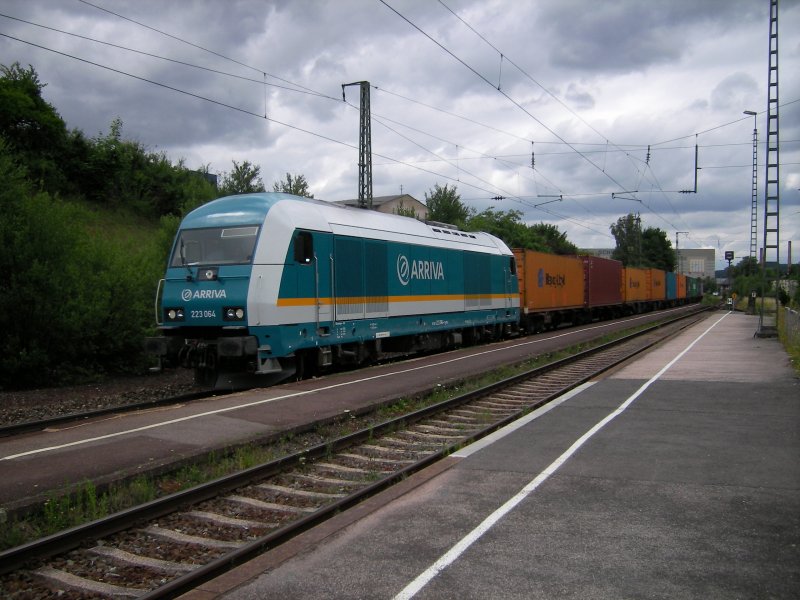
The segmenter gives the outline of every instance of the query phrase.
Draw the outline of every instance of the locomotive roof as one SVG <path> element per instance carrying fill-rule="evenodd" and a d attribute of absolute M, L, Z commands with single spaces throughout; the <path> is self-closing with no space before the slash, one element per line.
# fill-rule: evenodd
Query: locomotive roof
<path fill-rule="evenodd" d="M 445 246 L 461 245 L 481 247 L 486 251 L 510 254 L 510 250 L 501 240 L 487 233 L 459 231 L 440 224 L 427 224 L 412 218 L 349 207 L 316 199 L 275 192 L 267 192 L 223 197 L 203 205 L 192 211 L 184 219 L 180 228 L 190 229 L 263 223 L 271 210 L 275 209 L 281 218 L 289 219 L 296 228 L 327 231 L 344 235 L 364 236 L 391 240 L 422 243 Z"/>

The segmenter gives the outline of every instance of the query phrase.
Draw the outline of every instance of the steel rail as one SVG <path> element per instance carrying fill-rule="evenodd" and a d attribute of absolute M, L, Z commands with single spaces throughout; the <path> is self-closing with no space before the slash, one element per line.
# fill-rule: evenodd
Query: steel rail
<path fill-rule="evenodd" d="M 112 414 L 120 414 L 173 404 L 177 404 L 206 398 L 216 395 L 222 395 L 226 392 L 219 390 L 204 390 L 166 398 L 156 399 L 140 402 L 107 407 L 84 412 L 79 412 L 51 417 L 45 419 L 15 423 L 8 425 L 0 426 L 0 438 L 38 431 L 52 427 Z"/>

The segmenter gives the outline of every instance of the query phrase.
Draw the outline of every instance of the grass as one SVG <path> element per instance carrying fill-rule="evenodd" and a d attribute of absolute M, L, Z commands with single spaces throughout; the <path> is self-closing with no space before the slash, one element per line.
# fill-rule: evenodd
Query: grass
<path fill-rule="evenodd" d="M 789 356 L 791 364 L 796 374 L 800 377 L 800 322 L 796 321 L 790 324 L 790 319 L 798 319 L 797 315 L 791 316 L 787 314 L 787 310 L 783 309 L 778 311 L 777 320 L 779 338 Z"/>
<path fill-rule="evenodd" d="M 538 355 L 515 365 L 503 367 L 475 377 L 445 385 L 438 385 L 428 394 L 400 399 L 362 416 L 349 413 L 308 433 L 298 434 L 289 433 L 279 440 L 263 444 L 253 443 L 233 448 L 226 452 L 211 452 L 194 462 L 162 475 L 142 475 L 115 483 L 102 490 L 97 489 L 91 482 L 83 482 L 66 494 L 53 494 L 39 506 L 20 516 L 11 516 L 0 510 L 0 550 L 7 549 L 150 501 L 311 447 L 362 429 L 368 428 L 403 415 L 511 377 L 518 374 L 556 361 L 592 347 L 603 344 L 646 327 L 642 325 L 622 332 L 605 335 L 589 343 L 580 344 L 557 352 Z"/>

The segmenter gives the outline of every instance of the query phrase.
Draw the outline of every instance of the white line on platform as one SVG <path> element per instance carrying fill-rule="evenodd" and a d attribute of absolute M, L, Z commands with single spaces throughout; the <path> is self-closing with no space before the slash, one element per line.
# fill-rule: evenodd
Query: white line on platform
<path fill-rule="evenodd" d="M 648 388 L 678 361 L 718 324 L 731 313 L 722 316 L 694 340 L 655 375 L 630 396 L 622 404 L 574 442 L 569 448 L 515 495 L 491 514 L 481 523 L 396 595 L 393 600 L 410 600 L 436 576 L 461 556 L 468 548 L 488 531 L 501 519 L 532 493 L 582 447 L 591 437 L 623 412 Z"/>

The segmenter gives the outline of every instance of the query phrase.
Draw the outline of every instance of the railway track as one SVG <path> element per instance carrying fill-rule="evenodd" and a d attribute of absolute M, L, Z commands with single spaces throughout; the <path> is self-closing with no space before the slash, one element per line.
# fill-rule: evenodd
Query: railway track
<path fill-rule="evenodd" d="M 643 351 L 702 317 L 694 315 L 694 319 L 683 317 L 475 391 L 248 470 L 149 503 L 0 554 L 0 589 L 4 597 L 47 598 L 68 589 L 71 598 L 96 597 L 169 598 L 176 596 L 279 544 L 451 453 L 456 448 L 487 435 L 576 386 Z"/>
<path fill-rule="evenodd" d="M 13 436 L 31 432 L 39 431 L 102 416 L 119 414 L 151 409 L 158 407 L 184 403 L 207 398 L 222 393 L 217 390 L 202 390 L 174 396 L 148 400 L 140 402 L 124 403 L 88 411 L 74 412 L 40 419 L 18 422 L 0 426 L 0 438 Z"/>
<path fill-rule="evenodd" d="M 10 420 L 4 423 L 0 420 L 0 438 L 11 437 L 18 435 L 76 423 L 98 417 L 128 413 L 177 404 L 181 404 L 216 396 L 226 395 L 227 390 L 221 389 L 200 389 L 183 393 L 177 395 L 152 398 L 142 401 L 132 401 L 124 395 L 116 402 L 106 399 L 107 406 L 90 410 L 67 410 L 60 414 L 55 414 L 41 418 L 26 418 Z M 50 403 L 46 410 L 55 411 Z M 238 388 L 232 391 L 242 391 Z"/>

